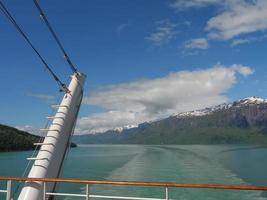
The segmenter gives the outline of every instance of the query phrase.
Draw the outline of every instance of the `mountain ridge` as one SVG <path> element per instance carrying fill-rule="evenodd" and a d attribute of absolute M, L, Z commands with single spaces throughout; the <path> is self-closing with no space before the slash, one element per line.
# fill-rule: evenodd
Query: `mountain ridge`
<path fill-rule="evenodd" d="M 229 143 L 267 143 L 267 100 L 257 97 L 247 97 L 247 98 L 232 102 L 233 103 L 224 104 L 204 109 L 181 113 L 172 115 L 164 119 L 152 122 L 145 122 L 133 128 L 128 128 L 119 130 L 109 130 L 103 133 L 88 135 L 75 136 L 73 140 L 77 143 L 120 143 L 153 144 L 193 144 L 202 143 L 206 144 Z"/>

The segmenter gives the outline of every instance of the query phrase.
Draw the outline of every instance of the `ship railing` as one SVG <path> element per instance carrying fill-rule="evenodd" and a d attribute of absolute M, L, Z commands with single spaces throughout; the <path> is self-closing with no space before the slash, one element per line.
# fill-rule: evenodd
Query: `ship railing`
<path fill-rule="evenodd" d="M 204 184 L 186 183 L 164 182 L 154 182 L 132 181 L 120 181 L 98 180 L 71 179 L 69 178 L 37 178 L 15 177 L 0 177 L 0 181 L 6 181 L 7 185 L 6 184 L 6 189 L 1 189 L 0 193 L 6 193 L 6 200 L 12 200 L 12 181 L 26 182 L 24 181 L 31 182 L 43 182 L 43 192 L 42 199 L 45 200 L 50 196 L 82 197 L 86 200 L 88 200 L 91 198 L 109 199 L 134 200 L 169 200 L 169 188 L 175 188 L 208 189 L 213 189 L 236 190 L 248 190 L 263 191 L 267 191 L 267 186 L 251 185 L 241 185 L 219 184 Z M 165 188 L 165 198 L 153 198 L 137 197 L 115 196 L 97 195 L 91 194 L 91 191 L 89 189 L 91 185 L 110 185 L 133 186 L 141 186 L 158 187 Z M 80 184 L 84 184 L 86 187 L 86 192 L 82 194 L 78 194 L 57 192 L 46 192 L 46 184 L 50 182 L 59 183 Z"/>

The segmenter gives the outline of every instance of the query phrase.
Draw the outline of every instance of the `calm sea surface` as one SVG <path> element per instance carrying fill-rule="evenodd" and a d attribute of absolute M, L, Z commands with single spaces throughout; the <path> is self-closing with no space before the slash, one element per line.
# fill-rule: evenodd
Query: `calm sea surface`
<path fill-rule="evenodd" d="M 65 163 L 62 177 L 69 177 L 85 179 L 131 180 L 154 181 L 186 182 L 199 183 L 214 183 L 267 185 L 267 147 L 246 145 L 181 145 L 165 146 L 143 145 L 89 145 L 80 147 L 71 150 Z M 267 200 L 267 194 L 259 191 L 237 191 L 221 190 L 199 189 L 170 189 L 169 195 L 171 199 L 188 200 Z M 125 186 L 97 186 L 93 185 L 90 189 L 93 194 L 117 195 L 164 198 L 164 188 L 149 188 Z M 31 155 L 30 151 L 20 152 L 0 153 L 0 176 L 21 176 L 27 163 L 25 158 Z M 68 185 L 62 184 L 59 188 L 60 191 L 64 191 L 76 193 L 84 193 L 85 189 L 84 185 Z M 4 188 L 4 183 L 0 183 L 0 189 Z M 66 197 L 60 199 L 80 199 Z M 4 199 L 4 196 L 0 196 L 0 199 Z"/>

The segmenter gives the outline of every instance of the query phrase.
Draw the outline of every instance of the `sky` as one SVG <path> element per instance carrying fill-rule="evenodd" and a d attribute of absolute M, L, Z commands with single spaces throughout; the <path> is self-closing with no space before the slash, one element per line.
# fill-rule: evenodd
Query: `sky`
<path fill-rule="evenodd" d="M 114 0 L 76 0 L 66 1 L 40 0 L 39 2 L 71 58 L 79 70 L 87 75 L 84 98 L 77 123 L 75 134 L 84 134 L 101 132 L 119 127 L 134 126 L 140 123 L 157 120 L 177 113 L 199 109 L 237 100 L 250 96 L 258 96 L 266 99 L 267 77 L 266 71 L 267 63 L 266 55 L 267 49 L 267 0 Z M 47 116 L 51 114 L 50 105 L 58 102 L 62 96 L 59 92 L 56 84 L 33 52 L 14 28 L 0 13 L 0 91 L 0 123 L 16 127 L 23 130 L 38 133 L 38 129 L 45 126 Z M 71 72 L 58 47 L 45 26 L 31 0 L 19 1 L 13 1 L 3 0 L 3 2 L 59 77 L 68 84 Z"/>

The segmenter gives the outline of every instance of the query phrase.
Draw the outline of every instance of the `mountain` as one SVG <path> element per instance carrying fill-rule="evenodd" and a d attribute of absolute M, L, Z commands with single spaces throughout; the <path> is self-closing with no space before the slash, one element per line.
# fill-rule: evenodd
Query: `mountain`
<path fill-rule="evenodd" d="M 231 144 L 236 143 L 267 144 L 267 100 L 256 97 L 250 97 L 228 104 L 223 104 L 213 107 L 189 112 L 179 113 L 158 121 L 140 124 L 136 128 L 131 128 L 112 130 L 102 133 L 77 136 L 74 137 L 74 141 L 77 143 L 87 144 L 91 143 L 114 144 Z"/>
<path fill-rule="evenodd" d="M 5 151 L 11 151 L 28 150 L 32 150 L 36 147 L 32 144 L 38 142 L 40 138 L 39 136 L 33 135 L 27 132 L 19 130 L 15 128 L 9 126 L 3 125 L 0 124 L 0 152 Z M 75 147 L 77 145 L 73 143 L 72 142 L 71 147 Z"/>

